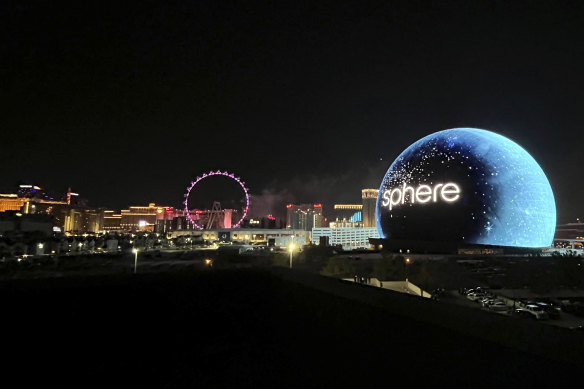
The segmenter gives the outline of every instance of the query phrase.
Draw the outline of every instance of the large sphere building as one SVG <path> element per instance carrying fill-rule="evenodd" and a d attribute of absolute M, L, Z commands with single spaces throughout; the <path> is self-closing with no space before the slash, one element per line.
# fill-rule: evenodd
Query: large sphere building
<path fill-rule="evenodd" d="M 402 152 L 389 168 L 382 181 L 377 199 L 376 214 L 378 233 L 384 242 L 433 242 L 437 244 L 478 245 L 531 248 L 549 247 L 552 243 L 556 224 L 556 209 L 552 189 L 543 171 L 534 159 L 519 145 L 507 138 L 489 131 L 471 128 L 455 128 L 434 133 L 419 140 Z"/>

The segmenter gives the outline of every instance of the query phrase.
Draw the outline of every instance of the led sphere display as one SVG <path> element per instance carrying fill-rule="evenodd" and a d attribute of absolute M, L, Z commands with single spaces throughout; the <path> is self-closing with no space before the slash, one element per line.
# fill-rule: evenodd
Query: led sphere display
<path fill-rule="evenodd" d="M 379 236 L 386 239 L 455 242 L 470 244 L 535 248 L 547 247 L 552 244 L 556 221 L 556 209 L 552 189 L 543 171 L 534 159 L 520 146 L 504 136 L 485 130 L 470 128 L 456 128 L 437 132 L 420 139 L 402 152 L 389 168 L 382 181 L 377 200 L 376 214 Z"/>

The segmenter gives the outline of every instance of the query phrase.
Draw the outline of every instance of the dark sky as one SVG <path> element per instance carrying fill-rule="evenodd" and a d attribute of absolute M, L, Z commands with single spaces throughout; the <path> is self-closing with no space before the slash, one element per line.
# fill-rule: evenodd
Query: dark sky
<path fill-rule="evenodd" d="M 489 129 L 513 139 L 534 156 L 549 178 L 556 197 L 559 223 L 584 216 L 582 171 L 584 131 L 584 6 L 582 2 L 463 1 L 337 2 L 217 2 L 118 2 L 3 2 L 0 8 L 2 31 L 0 50 L 1 103 L 0 190 L 11 193 L 19 182 L 33 182 L 54 192 L 64 192 L 69 184 L 93 205 L 118 208 L 151 202 L 178 206 L 189 181 L 206 170 L 226 169 L 242 177 L 259 203 L 265 201 L 359 202 L 361 187 L 378 187 L 386 169 L 402 150 L 421 137 L 439 130 L 464 126 Z"/>

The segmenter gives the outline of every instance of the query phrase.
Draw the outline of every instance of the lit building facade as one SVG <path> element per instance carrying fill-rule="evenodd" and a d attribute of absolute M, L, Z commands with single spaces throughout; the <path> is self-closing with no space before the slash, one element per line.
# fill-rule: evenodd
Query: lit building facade
<path fill-rule="evenodd" d="M 292 229 L 297 229 L 306 231 L 310 231 L 315 227 L 325 227 L 326 220 L 322 212 L 322 204 L 299 204 L 301 205 L 287 204 L 287 216 L 286 227 Z"/>
<path fill-rule="evenodd" d="M 350 223 L 337 223 L 331 222 L 330 227 L 314 228 L 312 230 L 311 238 L 313 243 L 318 245 L 322 237 L 332 246 L 342 246 L 343 250 L 368 249 L 373 246 L 369 243 L 369 238 L 373 239 L 380 238 L 376 228 L 372 227 L 359 227 L 351 226 Z"/>
<path fill-rule="evenodd" d="M 80 232 L 83 233 L 97 234 L 103 231 L 104 219 L 104 210 L 84 209 L 81 213 L 81 220 Z"/>
<path fill-rule="evenodd" d="M 240 225 L 240 227 L 245 228 L 274 229 L 278 229 L 285 228 L 284 221 L 276 219 L 273 215 L 269 214 L 269 215 L 263 217 L 259 217 L 249 218 L 244 219 Z"/>
<path fill-rule="evenodd" d="M 157 224 L 157 220 L 164 220 L 166 213 L 166 210 L 171 207 L 164 207 L 158 206 L 154 203 L 151 203 L 147 206 L 131 206 L 127 209 L 121 211 L 120 228 L 121 231 L 130 232 L 145 231 L 154 232 Z"/>
<path fill-rule="evenodd" d="M 219 209 L 217 210 L 197 210 L 189 212 L 194 222 L 203 228 L 210 229 L 231 228 L 241 216 L 237 209 Z"/>
<path fill-rule="evenodd" d="M 17 194 L 0 194 L 0 212 L 13 211 L 18 211 L 27 214 L 31 214 L 46 213 L 46 211 L 51 205 L 60 204 L 66 204 L 66 202 L 56 200 L 49 196 L 41 187 L 34 185 L 20 185 Z"/>
<path fill-rule="evenodd" d="M 23 206 L 28 199 L 20 198 L 15 194 L 0 194 L 0 212 L 13 211 L 21 211 Z"/>
<path fill-rule="evenodd" d="M 69 187 L 66 196 L 66 200 L 67 204 L 72 205 L 79 205 L 79 194 L 71 191 L 71 187 L 70 189 Z"/>
<path fill-rule="evenodd" d="M 80 206 L 79 195 L 68 189 L 66 197 L 61 201 L 49 196 L 42 188 L 36 185 L 23 184 L 19 186 L 17 194 L 0 195 L 0 212 L 15 211 L 28 215 L 48 215 L 53 224 L 58 230 L 67 233 L 75 234 L 90 233 L 97 233 L 103 229 L 103 211 L 99 210 L 95 210 Z"/>
<path fill-rule="evenodd" d="M 23 184 L 19 185 L 18 192 L 18 197 L 32 199 L 55 200 L 55 199 L 51 197 L 40 187 L 36 185 Z"/>
<path fill-rule="evenodd" d="M 363 204 L 335 204 L 333 208 L 335 221 L 340 222 L 362 222 L 362 214 Z"/>
<path fill-rule="evenodd" d="M 105 211 L 101 209 L 91 209 L 80 207 L 71 206 L 65 203 L 54 204 L 40 203 L 30 205 L 30 207 L 35 206 L 36 213 L 41 213 L 49 215 L 53 217 L 54 226 L 59 228 L 61 232 L 75 235 L 80 234 L 96 234 L 104 230 L 104 221 Z"/>
<path fill-rule="evenodd" d="M 301 246 L 311 243 L 311 231 L 281 229 L 235 228 L 237 229 L 230 229 L 192 230 L 178 230 L 168 233 L 166 237 L 173 238 L 182 236 L 193 237 L 209 243 L 220 242 L 238 244 L 250 244 L 263 245 L 275 247 L 287 247 L 291 242 Z"/>
<path fill-rule="evenodd" d="M 378 194 L 378 189 L 362 189 L 362 215 L 363 227 L 369 228 L 370 227 L 376 227 L 376 206 Z"/>
<path fill-rule="evenodd" d="M 82 233 L 81 229 L 82 219 L 81 215 L 82 215 L 81 211 L 77 209 L 71 208 L 67 208 L 69 209 L 65 209 L 64 221 L 62 231 L 68 233 L 75 234 Z"/>
<path fill-rule="evenodd" d="M 556 229 L 554 239 L 579 239 L 584 240 L 584 223 L 576 222 L 578 223 L 569 223 L 556 226 Z"/>
<path fill-rule="evenodd" d="M 104 210 L 103 225 L 103 231 L 113 233 L 117 232 L 121 232 L 121 217 L 122 217 L 121 213 L 116 213 L 112 210 Z"/>

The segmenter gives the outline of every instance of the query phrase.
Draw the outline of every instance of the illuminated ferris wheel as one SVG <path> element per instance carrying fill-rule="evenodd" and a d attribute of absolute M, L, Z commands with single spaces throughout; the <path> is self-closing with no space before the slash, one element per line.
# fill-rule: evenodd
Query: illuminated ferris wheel
<path fill-rule="evenodd" d="M 194 228 L 201 230 L 205 228 L 193 218 L 192 213 L 196 214 L 196 210 L 189 209 L 189 197 L 196 186 L 204 179 L 214 176 L 223 176 L 233 180 L 242 188 L 245 198 L 245 206 L 241 217 L 236 223 L 231 226 L 231 228 L 237 228 L 243 221 L 247 214 L 250 202 L 248 188 L 245 187 L 245 183 L 238 177 L 233 174 L 226 171 L 225 172 L 219 171 L 211 171 L 200 176 L 190 183 L 185 194 L 184 208 L 186 217 Z M 213 219 L 214 214 L 221 211 L 220 206 L 218 202 L 214 202 L 210 214 L 210 219 L 207 225 L 208 229 Z"/>

